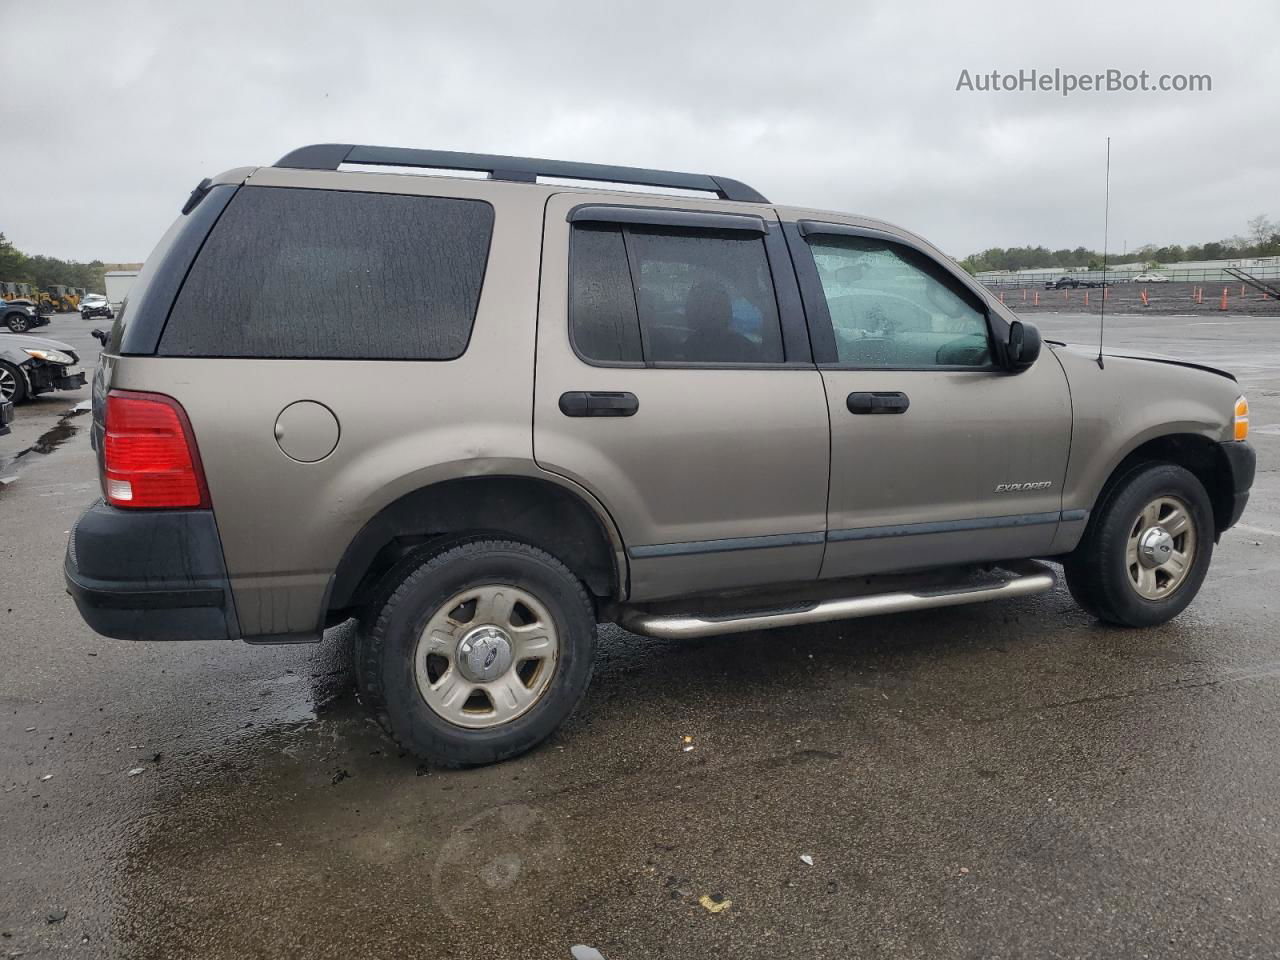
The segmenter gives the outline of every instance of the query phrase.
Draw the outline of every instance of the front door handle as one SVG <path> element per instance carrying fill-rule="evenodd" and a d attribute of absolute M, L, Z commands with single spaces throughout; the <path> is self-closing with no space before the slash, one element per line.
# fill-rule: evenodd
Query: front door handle
<path fill-rule="evenodd" d="M 847 407 L 850 413 L 857 415 L 878 414 L 898 414 L 905 413 L 909 407 L 909 398 L 903 392 L 853 392 L 847 396 Z"/>
<path fill-rule="evenodd" d="M 630 392 L 595 392 L 575 391 L 563 393 L 559 399 L 559 408 L 564 415 L 571 417 L 630 417 L 638 411 L 638 398 Z"/>

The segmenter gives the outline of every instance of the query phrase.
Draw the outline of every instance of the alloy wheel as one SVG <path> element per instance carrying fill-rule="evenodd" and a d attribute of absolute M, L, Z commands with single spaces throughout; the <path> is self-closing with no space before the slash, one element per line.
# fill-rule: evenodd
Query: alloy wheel
<path fill-rule="evenodd" d="M 545 606 L 528 591 L 506 584 L 487 584 L 463 590 L 446 601 L 429 620 L 415 647 L 414 671 L 419 693 L 430 708 L 441 718 L 460 727 L 480 730 L 509 722 L 529 711 L 548 690 L 559 660 L 560 640 L 554 621 Z"/>
<path fill-rule="evenodd" d="M 1178 497 L 1162 496 L 1148 503 L 1134 520 L 1126 546 L 1126 568 L 1131 586 L 1144 599 L 1158 601 L 1170 596 L 1185 582 L 1194 564 L 1197 539 L 1195 523 L 1188 505 Z"/>

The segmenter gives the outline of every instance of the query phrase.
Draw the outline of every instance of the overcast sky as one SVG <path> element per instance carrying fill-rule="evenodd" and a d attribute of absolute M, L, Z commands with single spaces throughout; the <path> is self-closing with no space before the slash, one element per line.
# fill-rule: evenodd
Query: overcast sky
<path fill-rule="evenodd" d="M 199 178 L 234 166 L 268 164 L 305 142 L 339 141 L 515 154 L 709 172 L 744 180 L 775 201 L 866 213 L 913 228 L 958 257 L 994 245 L 1101 246 L 1104 137 L 1113 136 L 1111 246 L 1207 241 L 1245 232 L 1245 220 L 1261 211 L 1280 219 L 1280 110 L 1279 3 L 1074 3 L 1061 10 L 1033 3 L 697 2 L 355 2 L 152 3 L 0 0 L 0 34 L 6 38 L 0 105 L 0 230 L 26 252 L 109 261 L 143 260 Z M 1212 93 L 956 92 L 960 73 L 1042 71 L 1210 74 Z"/>

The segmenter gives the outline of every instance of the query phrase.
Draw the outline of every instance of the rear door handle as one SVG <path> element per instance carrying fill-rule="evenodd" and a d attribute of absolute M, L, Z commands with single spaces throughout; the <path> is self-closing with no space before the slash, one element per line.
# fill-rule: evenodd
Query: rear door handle
<path fill-rule="evenodd" d="M 630 417 L 638 411 L 638 398 L 630 392 L 593 392 L 575 391 L 563 393 L 559 399 L 559 408 L 564 415 L 571 417 Z"/>
<path fill-rule="evenodd" d="M 853 392 L 847 396 L 847 407 L 850 413 L 857 415 L 882 414 L 898 414 L 905 413 L 909 407 L 909 398 L 903 392 Z"/>

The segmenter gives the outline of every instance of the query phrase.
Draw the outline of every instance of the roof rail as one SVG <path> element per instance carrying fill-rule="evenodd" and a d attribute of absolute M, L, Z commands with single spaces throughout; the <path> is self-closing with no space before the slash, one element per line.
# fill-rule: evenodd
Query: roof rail
<path fill-rule="evenodd" d="M 711 192 L 726 200 L 761 203 L 769 202 L 754 189 L 736 180 L 708 175 L 620 166 L 447 151 L 345 144 L 313 144 L 293 150 L 276 162 L 274 167 L 327 170 L 336 170 L 342 163 L 488 172 L 492 179 L 531 183 L 542 177 L 598 181 Z"/>

